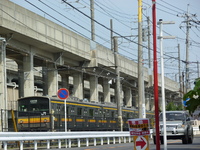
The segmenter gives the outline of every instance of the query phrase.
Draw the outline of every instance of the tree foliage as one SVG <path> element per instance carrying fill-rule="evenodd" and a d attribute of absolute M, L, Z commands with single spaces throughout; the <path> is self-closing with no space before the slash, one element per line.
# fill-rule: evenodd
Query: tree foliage
<path fill-rule="evenodd" d="M 166 106 L 166 110 L 169 111 L 182 110 L 183 110 L 182 105 L 178 105 L 177 107 L 174 103 L 175 102 L 169 102 Z"/>
<path fill-rule="evenodd" d="M 196 109 L 199 105 L 200 107 L 200 78 L 195 81 L 195 86 L 194 88 L 184 95 L 183 99 L 185 102 L 188 98 L 188 101 L 186 103 L 186 110 L 189 110 L 189 113 L 193 113 Z"/>
<path fill-rule="evenodd" d="M 172 111 L 176 110 L 176 107 L 173 102 L 169 102 L 166 106 L 166 110 L 168 111 Z"/>

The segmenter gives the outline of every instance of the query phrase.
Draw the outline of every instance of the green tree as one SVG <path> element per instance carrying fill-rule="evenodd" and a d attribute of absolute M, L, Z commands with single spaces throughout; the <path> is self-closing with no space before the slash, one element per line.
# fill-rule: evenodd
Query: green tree
<path fill-rule="evenodd" d="M 178 105 L 177 107 L 174 103 L 175 102 L 169 102 L 166 106 L 166 110 L 169 111 L 179 110 L 183 110 L 182 105 Z"/>
<path fill-rule="evenodd" d="M 196 109 L 199 105 L 200 107 L 200 78 L 199 78 L 197 79 L 196 79 L 195 83 L 195 87 L 187 93 L 184 95 L 183 99 L 185 102 L 188 98 L 189 99 L 186 103 L 186 110 L 189 110 L 189 113 L 193 113 Z"/>
<path fill-rule="evenodd" d="M 176 107 L 173 102 L 169 102 L 166 106 L 166 110 L 168 111 L 172 111 L 176 110 Z"/>

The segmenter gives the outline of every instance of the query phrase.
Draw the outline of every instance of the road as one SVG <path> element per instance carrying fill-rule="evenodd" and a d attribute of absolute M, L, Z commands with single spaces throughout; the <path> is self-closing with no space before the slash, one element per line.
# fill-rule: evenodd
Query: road
<path fill-rule="evenodd" d="M 167 146 L 167 150 L 199 150 L 200 148 L 200 135 L 195 135 L 193 144 L 182 144 L 182 141 L 180 140 L 168 140 Z M 51 149 L 52 150 L 65 150 L 63 149 L 70 150 L 133 150 L 133 143 L 127 143 L 123 144 L 118 144 L 112 145 L 114 144 L 106 145 L 100 146 L 102 145 L 96 146 L 85 147 L 77 148 L 73 148 Z M 156 145 L 154 145 L 152 140 L 150 140 L 150 150 L 156 150 Z M 163 145 L 160 145 L 160 150 L 164 150 Z"/>

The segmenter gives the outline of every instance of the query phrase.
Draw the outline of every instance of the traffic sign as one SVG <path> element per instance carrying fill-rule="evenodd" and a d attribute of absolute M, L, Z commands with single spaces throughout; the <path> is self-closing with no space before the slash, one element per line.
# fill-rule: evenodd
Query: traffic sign
<path fill-rule="evenodd" d="M 149 120 L 148 118 L 140 118 L 136 119 L 130 119 L 128 120 L 130 135 L 133 136 L 139 136 L 146 135 L 150 135 Z"/>
<path fill-rule="evenodd" d="M 62 88 L 58 90 L 57 95 L 60 99 L 67 99 L 69 96 L 69 92 L 66 88 Z"/>
<path fill-rule="evenodd" d="M 148 136 L 135 136 L 134 139 L 134 150 L 149 150 L 149 147 Z"/>

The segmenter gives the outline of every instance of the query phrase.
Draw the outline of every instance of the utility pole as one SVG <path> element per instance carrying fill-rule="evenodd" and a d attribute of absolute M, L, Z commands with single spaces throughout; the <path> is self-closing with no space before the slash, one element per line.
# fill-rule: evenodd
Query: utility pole
<path fill-rule="evenodd" d="M 198 75 L 198 79 L 200 77 L 199 66 L 199 61 L 197 61 L 197 67 Z"/>
<path fill-rule="evenodd" d="M 187 93 L 190 87 L 189 82 L 189 44 L 190 46 L 189 37 L 189 31 L 191 30 L 189 30 L 191 27 L 192 26 L 190 22 L 191 22 L 191 21 L 190 17 L 193 16 L 197 16 L 194 14 L 190 15 L 189 12 L 189 5 L 188 3 L 187 12 L 187 13 L 180 17 L 184 17 L 185 19 L 184 23 L 186 23 L 186 59 L 185 63 L 186 63 L 185 80 L 185 90 L 182 91 L 185 93 Z"/>
<path fill-rule="evenodd" d="M 179 81 L 180 87 L 178 88 L 180 88 L 179 92 L 181 99 L 183 96 L 183 91 L 182 84 L 183 84 L 181 72 L 181 67 L 180 54 L 180 44 L 178 44 L 178 63 L 179 77 Z M 183 104 L 182 107 L 184 108 Z"/>
<path fill-rule="evenodd" d="M 188 5 L 186 17 L 186 92 L 185 90 L 186 94 L 189 88 L 189 27 L 190 29 L 189 20 L 189 3 Z"/>
<path fill-rule="evenodd" d="M 111 18 L 110 21 L 110 30 L 111 30 L 110 34 L 111 38 L 110 37 L 111 43 L 111 51 L 113 51 L 113 23 Z"/>
<path fill-rule="evenodd" d="M 144 118 L 146 117 L 145 112 L 145 105 L 144 88 L 143 65 L 143 58 L 142 41 L 142 0 L 138 0 L 138 97 L 139 113 L 139 118 Z"/>
<path fill-rule="evenodd" d="M 94 15 L 94 0 L 90 0 L 90 4 L 91 18 L 91 38 L 94 42 L 95 40 L 95 28 Z"/>
<path fill-rule="evenodd" d="M 151 43 L 150 38 L 151 33 L 150 30 L 150 19 L 151 18 L 147 17 L 148 29 L 148 55 L 149 65 L 149 69 L 151 69 L 151 47 L 150 46 L 151 44 L 150 41 Z"/>
<path fill-rule="evenodd" d="M 121 96 L 121 91 L 120 78 L 120 74 L 118 62 L 118 40 L 116 36 L 114 36 L 114 49 L 115 65 L 116 74 L 117 76 L 116 81 L 115 92 L 115 96 L 117 103 L 118 120 L 119 126 L 119 130 L 122 131 L 123 131 L 123 127 L 122 112 L 122 108 L 121 104 L 122 106 L 121 101 L 122 103 Z"/>

